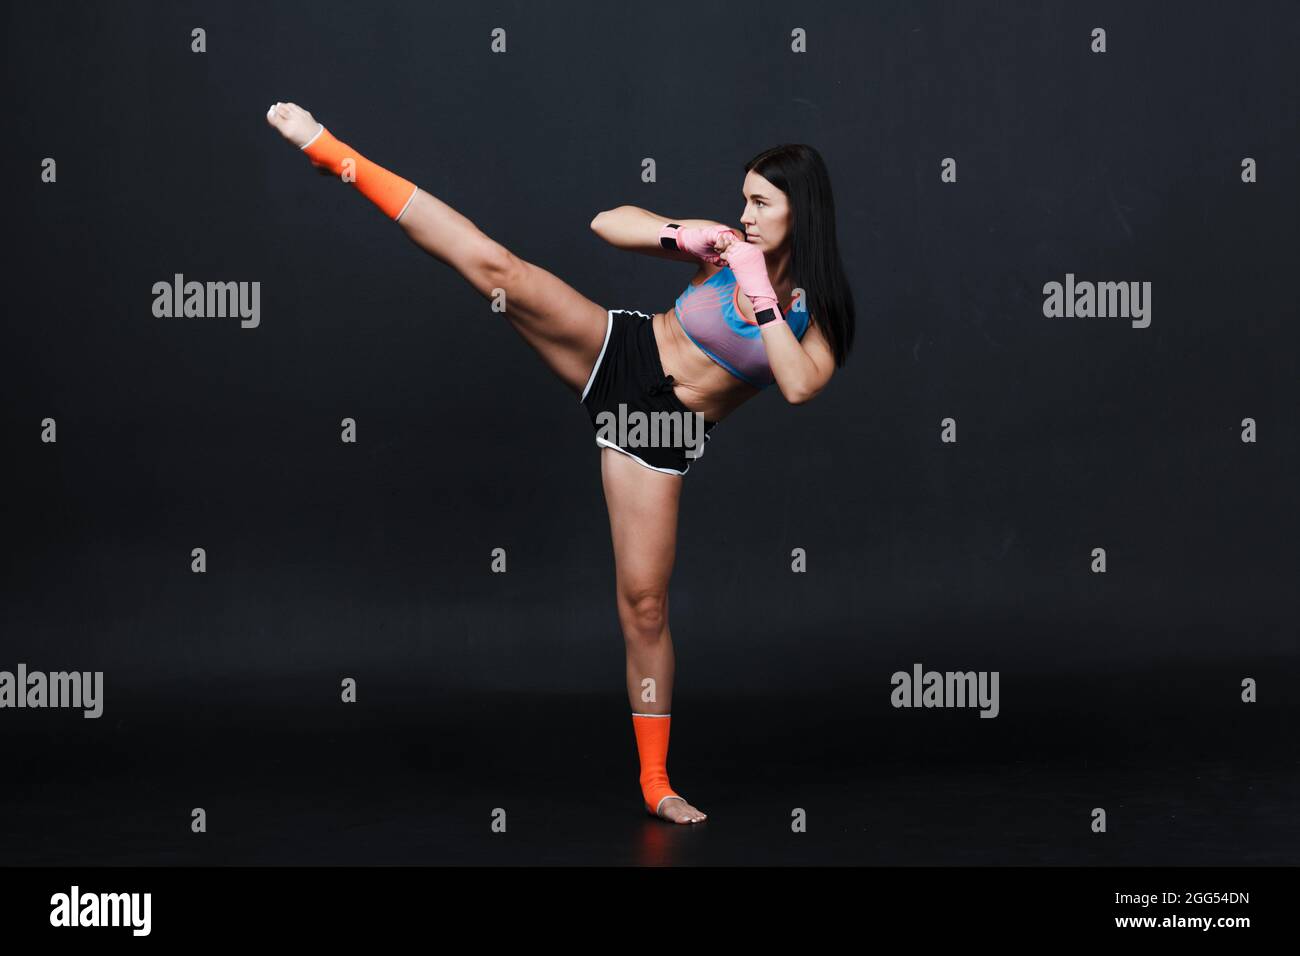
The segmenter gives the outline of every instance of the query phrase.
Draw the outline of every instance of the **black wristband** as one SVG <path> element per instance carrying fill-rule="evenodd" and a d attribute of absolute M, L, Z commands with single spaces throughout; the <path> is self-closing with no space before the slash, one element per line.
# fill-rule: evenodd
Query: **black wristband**
<path fill-rule="evenodd" d="M 680 251 L 680 247 L 677 245 L 675 234 L 672 236 L 661 236 L 660 241 L 661 245 L 665 250 L 672 251 Z M 670 222 L 663 225 L 660 230 L 670 227 L 677 229 L 681 228 L 680 224 Z"/>

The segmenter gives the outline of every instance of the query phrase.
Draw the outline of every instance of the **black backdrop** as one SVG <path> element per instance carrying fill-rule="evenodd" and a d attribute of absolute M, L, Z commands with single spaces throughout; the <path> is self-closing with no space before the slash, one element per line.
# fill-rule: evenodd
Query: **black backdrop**
<path fill-rule="evenodd" d="M 516 747 L 542 753 L 560 783 L 583 767 L 627 810 L 637 806 L 610 542 L 592 431 L 584 413 L 499 314 L 354 192 L 315 174 L 263 119 L 272 101 L 297 101 L 354 147 L 462 211 L 490 235 L 607 307 L 666 311 L 692 268 L 610 248 L 588 229 L 595 212 L 629 203 L 671 216 L 738 221 L 743 161 L 775 142 L 811 142 L 834 177 L 842 253 L 858 306 L 858 341 L 849 363 L 812 404 L 788 406 L 773 388 L 722 425 L 686 481 L 670 607 L 678 664 L 672 768 L 689 768 L 697 804 L 715 813 L 756 780 L 744 747 L 769 742 L 799 771 L 780 770 L 781 792 L 816 778 L 849 803 L 866 798 L 848 778 L 891 755 L 924 763 L 931 788 L 954 783 L 965 765 L 1113 769 L 1129 757 L 1150 776 L 1121 794 L 1082 780 L 1023 855 L 990 830 L 966 860 L 1089 858 L 1087 810 L 1140 798 L 1152 827 L 1192 784 L 1163 761 L 1182 747 L 1215 762 L 1219 790 L 1186 808 L 1204 824 L 1107 859 L 1202 859 L 1296 861 L 1296 825 L 1261 826 L 1295 798 L 1296 507 L 1297 14 L 1285 3 L 786 4 L 482 4 L 24 4 L 5 7 L 7 294 L 3 360 L 6 538 L 0 669 L 104 671 L 105 714 L 0 710 L 0 728 L 23 786 L 7 791 L 10 862 L 90 859 L 44 811 L 121 773 L 118 796 L 171 836 L 104 837 L 95 860 L 211 859 L 188 843 L 188 808 L 206 804 L 199 785 L 152 804 L 140 773 L 216 775 L 254 818 L 251 748 L 277 731 L 305 743 L 354 732 L 352 756 L 484 733 L 474 714 L 520 716 L 472 747 L 407 760 L 448 792 L 488 779 L 538 798 L 510 768 Z M 924 667 L 1001 672 L 1001 715 L 892 709 L 890 674 Z M 261 326 L 244 330 L 236 319 L 155 318 L 152 285 L 178 274 L 201 281 L 260 281 Z M 1042 285 L 1077 280 L 1151 282 L 1152 322 L 1142 330 L 1123 318 L 1044 318 Z M 240 853 L 221 859 L 312 859 L 302 847 Z M 910 856 L 950 862 L 958 852 L 921 839 Z M 342 678 L 358 679 L 359 704 L 337 702 Z M 339 442 L 342 418 L 358 420 L 359 442 Z M 508 549 L 508 573 L 489 573 L 495 547 Z M 1246 677 L 1259 681 L 1259 704 L 1238 699 Z M 793 28 L 807 29 L 808 53 L 789 52 Z M 207 573 L 190 572 L 192 548 L 207 549 Z M 807 549 L 808 573 L 790 572 L 794 547 Z M 1107 30 L 1107 53 L 1090 52 L 1092 28 Z M 958 182 L 940 182 L 943 158 L 958 161 Z M 1258 162 L 1258 183 L 1241 182 L 1242 158 Z M 493 28 L 507 30 L 507 53 L 489 51 Z M 44 418 L 57 419 L 57 444 L 40 441 Z M 957 420 L 958 442 L 939 441 L 945 417 Z M 43 158 L 57 160 L 57 183 L 41 182 Z M 643 158 L 655 158 L 659 181 L 641 182 Z M 1241 442 L 1242 419 L 1257 421 L 1258 442 Z M 206 30 L 207 52 L 190 52 L 193 28 Z M 1096 547 L 1106 548 L 1107 572 L 1089 570 Z M 590 750 L 571 735 L 601 725 Z M 565 729 L 534 724 L 563 712 Z"/>

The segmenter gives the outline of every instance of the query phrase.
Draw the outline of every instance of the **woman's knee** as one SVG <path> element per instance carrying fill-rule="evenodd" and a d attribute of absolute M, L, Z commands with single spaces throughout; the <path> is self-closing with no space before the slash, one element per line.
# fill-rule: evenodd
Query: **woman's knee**
<path fill-rule="evenodd" d="M 450 263 L 481 296 L 490 299 L 499 296 L 503 289 L 508 296 L 517 279 L 518 271 L 509 252 L 491 239 L 472 240 L 457 255 L 457 261 Z"/>
<path fill-rule="evenodd" d="M 497 294 L 497 290 L 506 290 L 507 294 L 518 286 L 526 264 L 503 245 L 469 223 L 464 234 L 455 244 L 446 262 L 455 269 L 481 294 L 490 298 Z"/>
<path fill-rule="evenodd" d="M 647 642 L 659 639 L 665 631 L 667 622 L 667 589 L 654 587 L 621 590 L 619 594 L 618 606 L 625 637 L 629 641 Z"/>
<path fill-rule="evenodd" d="M 484 236 L 479 253 L 479 259 L 484 270 L 504 288 L 523 271 L 524 262 L 496 240 Z"/>

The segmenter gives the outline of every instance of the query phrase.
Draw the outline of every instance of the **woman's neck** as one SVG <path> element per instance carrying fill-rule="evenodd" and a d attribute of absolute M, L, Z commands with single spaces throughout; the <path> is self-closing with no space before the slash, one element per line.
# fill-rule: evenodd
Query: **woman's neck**
<path fill-rule="evenodd" d="M 769 278 L 774 290 L 789 285 L 791 280 L 790 273 L 790 256 L 788 243 L 774 255 L 765 259 Z"/>

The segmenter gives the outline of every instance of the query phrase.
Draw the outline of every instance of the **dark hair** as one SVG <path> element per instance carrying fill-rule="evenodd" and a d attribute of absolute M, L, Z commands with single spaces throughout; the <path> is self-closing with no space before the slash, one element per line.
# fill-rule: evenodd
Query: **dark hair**
<path fill-rule="evenodd" d="M 810 317 L 826 337 L 834 355 L 837 366 L 843 366 L 854 341 L 855 309 L 852 293 L 840 258 L 836 233 L 835 211 L 829 174 L 824 160 L 815 148 L 802 144 L 783 144 L 762 152 L 745 164 L 745 172 L 754 171 L 787 194 L 791 209 L 789 236 L 791 273 L 796 287 L 803 288 Z"/>

